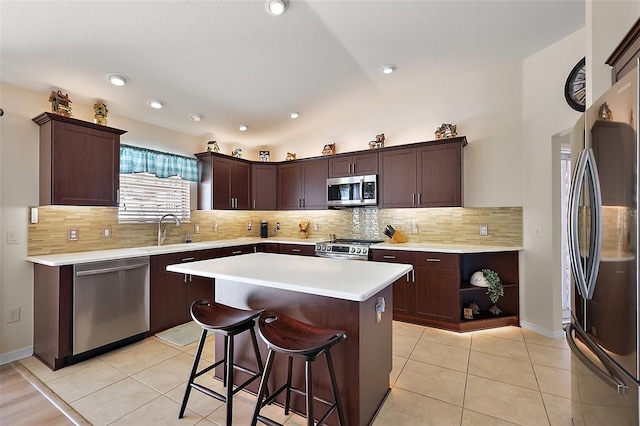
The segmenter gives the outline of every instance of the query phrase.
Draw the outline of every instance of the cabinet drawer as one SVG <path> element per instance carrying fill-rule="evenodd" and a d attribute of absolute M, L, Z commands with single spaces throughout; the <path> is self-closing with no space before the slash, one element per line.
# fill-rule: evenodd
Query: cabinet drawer
<path fill-rule="evenodd" d="M 380 262 L 399 263 L 411 264 L 412 260 L 411 251 L 391 250 L 372 250 L 372 260 Z"/>
<path fill-rule="evenodd" d="M 279 253 L 282 254 L 303 255 L 306 256 L 315 256 L 315 245 L 308 245 L 286 244 L 279 244 Z"/>
<path fill-rule="evenodd" d="M 452 269 L 458 269 L 460 263 L 458 254 L 431 252 L 413 252 L 412 259 L 414 267 L 432 267 Z"/>

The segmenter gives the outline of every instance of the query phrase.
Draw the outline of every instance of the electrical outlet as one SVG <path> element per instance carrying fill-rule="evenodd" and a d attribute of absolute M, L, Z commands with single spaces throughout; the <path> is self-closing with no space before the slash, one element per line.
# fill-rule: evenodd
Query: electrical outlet
<path fill-rule="evenodd" d="M 252 229 L 252 225 L 251 222 L 248 222 L 247 225 L 247 231 L 250 231 Z"/>
<path fill-rule="evenodd" d="M 486 224 L 480 224 L 480 228 L 479 233 L 480 236 L 488 236 L 488 225 Z"/>
<path fill-rule="evenodd" d="M 534 236 L 540 238 L 542 237 L 542 227 L 540 226 L 536 226 L 534 230 Z"/>
<path fill-rule="evenodd" d="M 78 228 L 68 228 L 67 233 L 67 239 L 70 241 L 75 241 L 79 240 L 79 232 Z"/>
<path fill-rule="evenodd" d="M 216 222 L 213 226 L 213 231 L 216 232 L 218 231 L 218 225 Z"/>
<path fill-rule="evenodd" d="M 200 232 L 200 228 L 199 224 L 195 224 L 194 227 L 194 233 L 196 233 L 196 234 Z"/>
<path fill-rule="evenodd" d="M 7 323 L 17 322 L 20 321 L 20 307 L 12 307 L 14 308 L 9 308 L 8 312 Z"/>
<path fill-rule="evenodd" d="M 418 234 L 419 231 L 418 224 L 415 222 L 412 223 L 411 233 L 414 234 Z"/>
<path fill-rule="evenodd" d="M 30 207 L 30 223 L 35 224 L 39 223 L 38 222 L 38 208 L 36 207 Z"/>
<path fill-rule="evenodd" d="M 318 223 L 314 222 L 313 225 L 313 230 L 315 231 L 319 231 L 319 227 Z"/>
<path fill-rule="evenodd" d="M 102 238 L 111 238 L 112 234 L 112 231 L 110 226 L 105 226 L 103 227 L 102 228 Z"/>

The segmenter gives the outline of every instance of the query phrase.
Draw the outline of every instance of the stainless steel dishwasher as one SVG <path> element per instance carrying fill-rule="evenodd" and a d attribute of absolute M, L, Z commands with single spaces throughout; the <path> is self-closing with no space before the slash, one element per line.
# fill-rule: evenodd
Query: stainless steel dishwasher
<path fill-rule="evenodd" d="M 144 332 L 149 331 L 149 257 L 136 258 L 75 265 L 73 285 L 73 356 Z"/>

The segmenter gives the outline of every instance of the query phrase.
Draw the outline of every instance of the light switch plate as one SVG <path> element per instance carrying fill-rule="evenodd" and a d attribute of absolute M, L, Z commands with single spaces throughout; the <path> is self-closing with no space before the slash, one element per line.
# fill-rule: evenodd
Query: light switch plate
<path fill-rule="evenodd" d="M 110 226 L 103 226 L 102 229 L 102 238 L 111 238 L 112 234 L 112 231 Z"/>
<path fill-rule="evenodd" d="M 36 207 L 30 207 L 30 223 L 33 224 L 37 224 L 38 222 L 38 208 Z"/>
<path fill-rule="evenodd" d="M 200 228 L 199 224 L 195 224 L 194 227 L 194 233 L 200 233 Z"/>

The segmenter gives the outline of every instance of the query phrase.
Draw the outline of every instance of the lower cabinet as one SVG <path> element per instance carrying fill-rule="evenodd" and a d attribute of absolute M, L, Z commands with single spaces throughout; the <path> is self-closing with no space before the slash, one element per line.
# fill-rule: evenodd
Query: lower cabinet
<path fill-rule="evenodd" d="M 220 257 L 219 249 L 212 249 L 152 256 L 150 257 L 150 335 L 189 321 L 190 317 L 190 307 L 194 300 L 203 299 L 214 299 L 214 285 L 212 279 L 198 277 L 166 271 L 167 265 Z"/>
<path fill-rule="evenodd" d="M 315 256 L 315 245 L 299 244 L 284 244 L 280 243 L 279 246 L 279 254 L 288 254 L 308 256 Z"/>
<path fill-rule="evenodd" d="M 447 253 L 373 249 L 372 254 L 373 261 L 413 264 L 414 270 L 409 277 L 402 277 L 393 283 L 393 311 L 395 320 L 442 328 L 457 331 L 468 331 L 507 325 L 519 325 L 518 258 L 518 253 L 514 251 L 500 252 L 453 254 Z M 469 282 L 472 274 L 483 269 L 490 269 L 498 273 L 503 284 L 504 294 L 496 303 L 503 312 L 497 316 L 488 312 L 492 304 L 488 296 L 486 288 L 473 286 Z M 473 315 L 473 319 L 464 318 L 464 308 L 468 308 L 471 303 L 475 303 L 480 309 L 480 313 Z"/>

